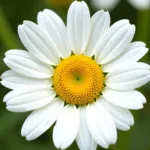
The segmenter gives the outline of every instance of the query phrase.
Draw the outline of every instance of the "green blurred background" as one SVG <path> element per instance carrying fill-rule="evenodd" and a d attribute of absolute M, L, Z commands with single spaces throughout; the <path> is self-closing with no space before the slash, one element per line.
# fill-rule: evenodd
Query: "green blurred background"
<path fill-rule="evenodd" d="M 0 74 L 1 74 L 8 69 L 3 62 L 4 54 L 7 50 L 12 49 L 20 49 L 24 48 L 19 39 L 17 33 L 17 26 L 23 22 L 23 20 L 30 20 L 36 22 L 37 13 L 45 8 L 49 8 L 53 10 L 61 16 L 66 23 L 67 9 L 71 0 L 0 0 Z M 21 127 L 25 119 L 29 113 L 15 113 L 9 112 L 5 109 L 5 105 L 2 101 L 4 96 L 9 90 L 5 88 L 0 85 L 0 146 L 0 150 L 56 150 L 53 144 L 52 139 L 52 128 L 50 129 L 40 137 L 38 139 L 29 142 L 22 138 L 20 134 Z M 147 102 L 144 109 L 137 111 L 133 111 L 134 116 L 135 120 L 135 124 L 130 131 L 125 132 L 121 131 L 118 132 L 118 140 L 116 146 L 111 149 L 118 150 L 150 150 L 150 83 L 139 89 L 147 98 Z M 150 45 L 150 10 L 144 11 L 139 11 L 130 6 L 126 0 L 122 0 L 116 8 L 109 14 L 111 14 L 112 24 L 116 21 L 124 18 L 129 19 L 131 23 L 136 25 L 137 29 L 134 41 L 142 41 L 146 43 L 148 48 Z M 150 52 L 141 60 L 149 64 L 150 64 Z M 86 0 L 89 6 L 91 11 L 91 16 L 96 10 L 92 6 L 90 0 Z M 78 150 L 75 142 L 71 147 L 67 148 L 70 150 Z M 102 150 L 102 148 L 98 147 L 98 150 Z"/>

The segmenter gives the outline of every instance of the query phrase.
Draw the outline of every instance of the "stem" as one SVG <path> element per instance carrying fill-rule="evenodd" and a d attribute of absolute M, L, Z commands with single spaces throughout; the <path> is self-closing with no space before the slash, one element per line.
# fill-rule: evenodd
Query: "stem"
<path fill-rule="evenodd" d="M 148 43 L 148 38 L 149 32 L 148 34 L 150 23 L 150 10 L 146 10 L 144 11 L 140 11 L 138 12 L 137 25 L 137 34 L 136 39 L 141 41 L 141 40 L 147 43 Z"/>
<path fill-rule="evenodd" d="M 147 47 L 148 47 L 150 46 L 149 43 L 149 37 L 150 39 L 149 35 L 150 31 L 149 29 L 150 25 L 150 10 L 146 10 L 144 11 L 140 11 L 138 12 L 137 25 L 137 31 L 136 40 L 138 41 L 142 41 L 146 43 Z M 144 59 L 146 62 L 149 62 L 149 55 L 146 55 Z"/>
<path fill-rule="evenodd" d="M 0 6 L 0 26 L 1 24 L 0 31 L 0 36 L 1 40 L 6 48 L 10 49 L 15 48 L 22 48 L 21 44 L 20 44 L 19 40 L 16 36 L 12 30 L 12 29 L 9 23 L 8 22 L 8 21 L 4 13 L 4 12 Z"/>

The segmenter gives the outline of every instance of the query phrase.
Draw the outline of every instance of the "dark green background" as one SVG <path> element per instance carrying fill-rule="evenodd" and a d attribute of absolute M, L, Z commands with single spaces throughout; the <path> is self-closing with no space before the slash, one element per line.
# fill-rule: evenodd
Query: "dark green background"
<path fill-rule="evenodd" d="M 36 22 L 36 18 L 38 11 L 42 10 L 45 8 L 49 8 L 55 10 L 66 22 L 66 17 L 68 6 L 52 5 L 45 0 L 0 0 L 0 74 L 1 74 L 8 69 L 3 62 L 4 54 L 7 50 L 16 48 L 17 49 L 24 47 L 19 40 L 17 33 L 17 26 L 23 22 L 23 20 L 30 20 Z M 2 101 L 4 96 L 9 90 L 5 88 L 0 85 L 0 150 L 55 150 L 52 140 L 52 128 L 50 129 L 39 138 L 33 141 L 29 142 L 22 138 L 20 134 L 21 127 L 25 119 L 29 113 L 15 113 L 9 112 L 5 109 L 5 105 Z M 118 138 L 116 146 L 116 150 L 150 150 L 150 84 L 148 84 L 143 87 L 139 89 L 147 98 L 147 102 L 143 110 L 133 111 L 135 120 L 135 124 L 130 131 L 125 132 L 121 131 L 118 132 Z M 111 12 L 111 18 L 113 23 L 118 20 L 123 19 L 129 19 L 131 23 L 137 25 L 136 37 L 135 35 L 134 41 L 142 41 L 146 43 L 148 48 L 150 45 L 150 11 L 145 11 L 141 12 L 137 10 L 130 6 L 126 0 L 122 0 L 120 4 Z M 141 60 L 149 64 L 150 64 L 150 52 Z M 87 1 L 91 11 L 91 15 L 96 11 L 91 6 L 90 2 Z M 75 143 L 68 149 L 71 150 L 78 150 Z M 102 150 L 100 147 L 97 149 Z"/>

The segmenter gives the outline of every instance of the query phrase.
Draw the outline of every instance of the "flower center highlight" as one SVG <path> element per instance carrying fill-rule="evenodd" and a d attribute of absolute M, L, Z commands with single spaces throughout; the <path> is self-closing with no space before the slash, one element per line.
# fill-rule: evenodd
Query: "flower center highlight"
<path fill-rule="evenodd" d="M 73 55 L 61 61 L 59 65 L 56 68 L 54 72 L 53 81 L 54 88 L 58 96 L 67 103 L 75 105 L 85 105 L 94 101 L 100 94 L 104 86 L 104 76 L 101 68 L 96 62 L 96 61 L 89 57 L 82 55 Z"/>

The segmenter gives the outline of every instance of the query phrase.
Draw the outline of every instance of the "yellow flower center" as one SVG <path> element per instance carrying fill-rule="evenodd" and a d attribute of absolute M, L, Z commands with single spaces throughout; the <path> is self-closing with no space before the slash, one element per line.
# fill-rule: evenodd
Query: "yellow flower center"
<path fill-rule="evenodd" d="M 67 103 L 75 105 L 85 105 L 92 102 L 99 96 L 101 91 L 102 91 L 104 84 L 104 76 L 101 68 L 96 62 L 96 61 L 89 57 L 81 55 L 74 55 L 61 61 L 59 65 L 56 68 L 54 72 L 53 80 L 54 84 L 54 88 L 58 96 Z"/>

